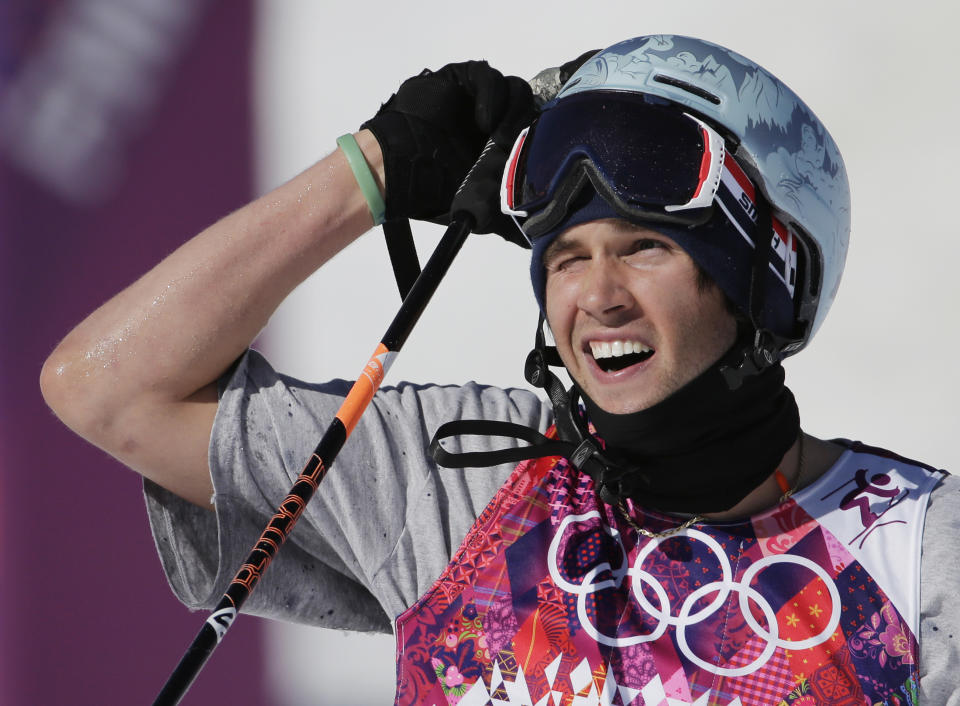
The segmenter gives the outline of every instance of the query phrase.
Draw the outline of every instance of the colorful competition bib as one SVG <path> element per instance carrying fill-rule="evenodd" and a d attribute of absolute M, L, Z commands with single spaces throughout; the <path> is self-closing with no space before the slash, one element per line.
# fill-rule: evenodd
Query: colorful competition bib
<path fill-rule="evenodd" d="M 573 706 L 715 706 L 913 705 L 917 701 L 920 543 L 928 496 L 941 474 L 885 452 L 854 444 L 822 478 L 778 507 L 745 521 L 720 525 L 698 524 L 670 536 L 652 539 L 639 535 L 618 511 L 597 501 L 590 478 L 570 471 L 564 460 L 543 459 L 521 463 L 474 525 L 448 567 L 429 592 L 398 619 L 398 704 Z M 633 507 L 636 522 L 654 532 L 677 526 L 674 519 Z"/>

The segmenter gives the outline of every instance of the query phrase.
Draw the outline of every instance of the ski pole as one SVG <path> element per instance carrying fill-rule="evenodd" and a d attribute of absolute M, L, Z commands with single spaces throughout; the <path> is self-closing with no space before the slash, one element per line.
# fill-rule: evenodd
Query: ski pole
<path fill-rule="evenodd" d="M 221 600 L 207 619 L 170 676 L 154 702 L 154 706 L 174 706 L 178 704 L 235 619 L 240 609 L 292 530 L 307 504 L 379 387 L 388 368 L 406 340 L 464 242 L 474 223 L 472 215 L 461 212 L 456 214 L 423 270 L 414 283 L 378 346 L 347 395 L 309 460 L 235 576 Z"/>

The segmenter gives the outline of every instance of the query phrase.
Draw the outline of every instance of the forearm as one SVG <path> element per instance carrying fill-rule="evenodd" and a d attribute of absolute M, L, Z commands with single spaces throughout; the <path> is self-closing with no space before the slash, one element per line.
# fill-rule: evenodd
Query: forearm
<path fill-rule="evenodd" d="M 368 207 L 342 152 L 337 151 L 283 186 L 208 228 L 95 312 L 66 337 L 46 362 L 40 379 L 45 398 L 61 419 L 78 433 L 165 488 L 196 504 L 208 506 L 212 489 L 206 455 L 217 407 L 216 380 L 254 339 L 278 305 L 296 285 L 373 224 Z M 501 171 L 489 161 L 484 179 L 474 176 L 469 190 L 460 186 L 494 132 L 500 136 L 499 151 L 507 150 L 520 126 L 530 122 L 536 109 L 528 86 L 522 79 L 504 76 L 484 62 L 465 62 L 408 78 L 367 124 L 374 131 L 358 133 L 358 142 L 381 185 L 386 179 L 391 185 L 385 207 L 392 216 L 443 222 L 458 193 L 472 195 L 476 232 L 496 232 L 518 243 L 522 238 L 513 223 L 500 214 L 497 198 Z"/>
<path fill-rule="evenodd" d="M 213 383 L 253 340 L 279 304 L 295 286 L 372 225 L 370 213 L 342 153 L 338 150 L 282 186 L 219 221 L 189 241 L 130 286 L 95 311 L 63 340 L 45 364 L 41 382 L 48 402 L 66 423 L 88 438 L 106 433 L 116 417 L 136 406 L 181 403 Z M 379 147 L 366 131 L 357 138 L 374 172 L 383 179 Z M 106 440 L 90 438 L 102 446 Z"/>

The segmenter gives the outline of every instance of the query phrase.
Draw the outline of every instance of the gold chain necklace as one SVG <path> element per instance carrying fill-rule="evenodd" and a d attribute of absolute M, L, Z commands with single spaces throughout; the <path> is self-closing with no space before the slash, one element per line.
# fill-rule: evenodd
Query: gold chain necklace
<path fill-rule="evenodd" d="M 649 538 L 660 538 L 667 537 L 685 530 L 694 524 L 703 521 L 704 518 L 700 515 L 694 515 L 676 527 L 659 532 L 654 532 L 640 526 L 630 515 L 622 499 L 616 505 L 624 518 L 632 528 L 642 535 Z"/>
<path fill-rule="evenodd" d="M 640 534 L 648 538 L 655 539 L 664 538 L 686 530 L 691 526 L 704 520 L 704 516 L 697 514 L 689 518 L 676 527 L 659 532 L 654 532 L 640 526 L 631 516 L 627 509 L 622 498 L 617 504 L 617 508 L 630 526 Z M 793 484 L 785 489 L 781 486 L 783 492 L 776 504 L 782 504 L 795 493 L 799 486 L 803 474 L 804 460 L 804 436 L 801 431 L 799 438 L 798 459 L 798 468 Z M 778 483 L 783 477 L 778 468 L 775 473 L 779 474 Z"/>

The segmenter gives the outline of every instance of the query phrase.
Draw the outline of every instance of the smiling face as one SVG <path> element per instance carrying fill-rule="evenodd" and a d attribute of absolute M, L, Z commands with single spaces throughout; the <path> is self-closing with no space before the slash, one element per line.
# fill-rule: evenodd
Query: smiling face
<path fill-rule="evenodd" d="M 571 376 L 594 402 L 607 412 L 623 414 L 647 409 L 683 387 L 720 358 L 736 339 L 736 323 L 727 309 L 723 293 L 712 283 L 705 287 L 698 285 L 698 271 L 692 259 L 671 239 L 652 230 L 616 219 L 605 219 L 574 226 L 558 236 L 543 255 L 546 272 L 546 315 L 561 358 Z"/>

